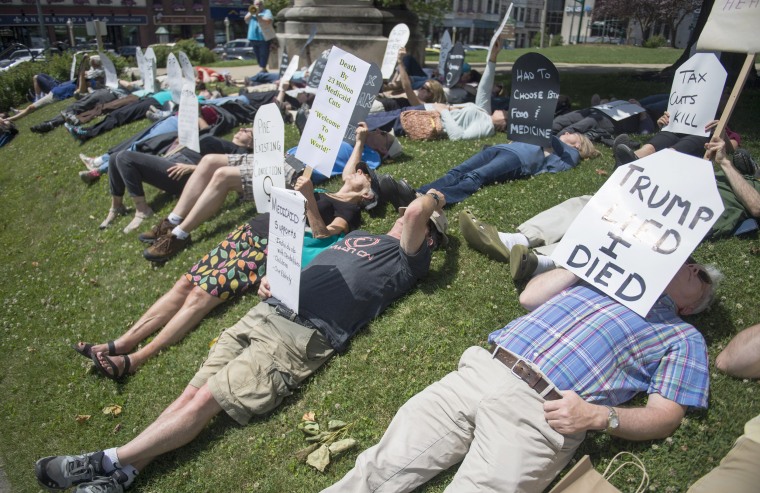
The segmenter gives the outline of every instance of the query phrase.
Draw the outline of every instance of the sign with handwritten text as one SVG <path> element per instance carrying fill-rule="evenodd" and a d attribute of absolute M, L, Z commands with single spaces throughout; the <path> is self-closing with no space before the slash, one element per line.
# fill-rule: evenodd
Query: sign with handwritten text
<path fill-rule="evenodd" d="M 98 52 L 105 74 L 105 84 L 107 88 L 114 89 L 118 87 L 118 79 L 115 67 L 112 60 L 103 52 Z"/>
<path fill-rule="evenodd" d="M 143 75 L 143 89 L 150 93 L 153 93 L 157 91 L 156 82 L 157 69 L 156 66 L 156 56 L 152 47 L 148 47 L 144 53 L 145 65 L 145 72 Z"/>
<path fill-rule="evenodd" d="M 179 62 L 173 53 L 169 53 L 166 64 L 167 76 L 167 83 L 172 97 L 172 101 L 176 103 L 180 102 L 182 87 L 184 83 L 181 68 Z"/>
<path fill-rule="evenodd" d="M 276 104 L 271 103 L 261 107 L 256 114 L 253 125 L 253 134 L 254 138 L 253 147 L 254 170 L 253 175 L 253 189 L 257 212 L 262 213 L 270 211 L 272 188 L 285 188 L 284 166 L 283 162 L 284 156 L 284 123 L 280 112 Z"/>
<path fill-rule="evenodd" d="M 449 53 L 452 47 L 452 41 L 448 30 L 445 30 L 441 38 L 440 43 L 440 49 L 438 65 L 438 74 L 445 74 L 445 64 Z"/>
<path fill-rule="evenodd" d="M 299 55 L 295 55 L 290 61 L 287 67 L 284 71 L 280 78 L 280 86 L 281 88 L 285 82 L 290 82 L 294 74 L 298 68 L 298 65 L 300 61 Z"/>
<path fill-rule="evenodd" d="M 196 77 L 196 73 L 194 68 L 188 56 L 181 50 L 178 54 L 178 58 L 182 71 L 182 75 L 186 82 L 190 81 L 195 82 Z"/>
<path fill-rule="evenodd" d="M 669 124 L 662 129 L 676 133 L 682 133 L 706 137 L 711 133 L 704 128 L 707 124 L 716 118 L 716 114 L 727 75 L 725 70 L 713 53 L 696 53 L 676 70 L 669 98 L 668 110 L 669 116 Z"/>
<path fill-rule="evenodd" d="M 516 60 L 513 67 L 509 111 L 507 119 L 508 125 L 508 138 L 515 141 L 533 144 L 545 147 L 550 146 L 551 129 L 560 89 L 559 74 L 556 68 L 550 60 L 544 56 L 537 53 L 527 53 Z"/>
<path fill-rule="evenodd" d="M 314 88 L 319 87 L 326 65 L 330 55 L 330 49 L 323 51 L 318 59 L 314 61 L 314 62 L 310 68 L 309 75 L 307 82 L 307 86 Z"/>
<path fill-rule="evenodd" d="M 389 36 L 381 66 L 382 77 L 389 80 L 392 75 L 397 62 L 398 53 L 401 48 L 406 46 L 410 33 L 409 27 L 405 24 L 401 23 L 394 26 Z"/>
<path fill-rule="evenodd" d="M 464 61 L 464 49 L 461 43 L 457 42 L 448 53 L 444 69 L 445 70 L 444 77 L 444 85 L 449 88 L 450 88 L 457 84 L 462 74 Z"/>
<path fill-rule="evenodd" d="M 289 65 L 289 57 L 287 49 L 287 46 L 284 46 L 282 52 L 280 63 L 280 68 L 279 73 L 281 79 L 282 77 Z"/>
<path fill-rule="evenodd" d="M 716 187 L 711 162 L 667 149 L 618 168 L 576 218 L 552 255 L 553 260 L 642 316 L 646 315 L 684 262 L 721 214 L 724 208 Z"/>
<path fill-rule="evenodd" d="M 614 121 L 620 121 L 635 115 L 645 112 L 646 109 L 635 103 L 623 100 L 616 100 L 610 102 L 591 107 L 592 108 L 606 115 Z"/>
<path fill-rule="evenodd" d="M 333 46 L 310 113 L 296 152 L 296 158 L 325 176 L 330 176 L 339 149 L 368 73 L 370 65 L 353 55 Z"/>
<path fill-rule="evenodd" d="M 179 144 L 200 153 L 199 140 L 199 131 L 198 122 L 199 114 L 198 101 L 195 92 L 195 83 L 185 81 L 182 90 L 178 115 L 178 136 Z"/>
<path fill-rule="evenodd" d="M 306 222 L 306 199 L 300 192 L 274 187 L 271 193 L 271 204 L 269 230 L 267 267 L 267 277 L 272 295 L 293 311 L 298 312 L 304 230 Z"/>
<path fill-rule="evenodd" d="M 375 98 L 380 90 L 382 83 L 382 76 L 380 68 L 374 63 L 370 63 L 366 78 L 350 120 L 343 140 L 353 145 L 356 139 L 356 129 L 359 123 L 365 121 L 369 113 Z"/>
<path fill-rule="evenodd" d="M 716 0 L 713 5 L 711 11 L 695 48 L 700 51 L 716 50 L 743 53 L 760 53 L 760 38 L 757 34 L 757 29 L 760 24 L 760 3 L 756 0 Z"/>

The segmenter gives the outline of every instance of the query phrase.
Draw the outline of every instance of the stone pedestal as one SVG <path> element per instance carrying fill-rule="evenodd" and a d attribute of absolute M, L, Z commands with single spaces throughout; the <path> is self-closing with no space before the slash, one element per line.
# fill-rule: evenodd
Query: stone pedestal
<path fill-rule="evenodd" d="M 308 38 L 314 24 L 317 28 L 317 35 L 302 55 L 300 65 L 304 67 L 316 59 L 323 50 L 336 46 L 361 58 L 366 61 L 381 64 L 390 31 L 395 24 L 406 20 L 394 20 L 393 15 L 376 9 L 370 0 L 295 0 L 293 7 L 281 10 L 277 17 L 278 37 L 281 47 L 286 46 L 290 57 L 298 54 Z M 411 31 L 410 42 L 417 32 L 415 20 L 414 26 L 409 25 Z"/>

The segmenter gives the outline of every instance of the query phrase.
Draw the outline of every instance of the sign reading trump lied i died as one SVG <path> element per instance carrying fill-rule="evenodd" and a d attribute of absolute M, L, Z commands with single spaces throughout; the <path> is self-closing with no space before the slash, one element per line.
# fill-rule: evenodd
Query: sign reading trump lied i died
<path fill-rule="evenodd" d="M 711 162 L 667 149 L 617 169 L 579 214 L 552 255 L 552 259 L 591 285 L 596 287 L 642 316 L 646 315 L 684 262 L 721 214 L 724 208 L 716 187 Z"/>
<path fill-rule="evenodd" d="M 271 195 L 272 199 L 270 215 L 269 236 L 267 266 L 267 277 L 272 295 L 296 313 L 299 307 L 299 298 L 301 265 L 304 231 L 306 218 L 305 214 L 306 200 L 300 192 L 278 188 L 274 188 Z"/>
<path fill-rule="evenodd" d="M 727 73 L 713 53 L 697 53 L 677 69 L 673 81 L 668 103 L 669 123 L 662 129 L 676 133 L 683 133 L 705 137 L 710 135 L 709 131 L 705 131 L 705 126 L 715 118 L 722 91 L 726 80 Z"/>
<path fill-rule="evenodd" d="M 507 118 L 508 126 L 508 138 L 514 141 L 527 143 L 545 147 L 550 146 L 551 129 L 555 111 L 559 96 L 560 84 L 558 71 L 551 61 L 539 53 L 527 53 L 516 60 L 513 67 L 509 111 Z"/>
<path fill-rule="evenodd" d="M 313 104 L 296 152 L 296 158 L 325 176 L 330 176 L 335 160 L 363 86 L 369 69 L 369 64 L 353 55 L 333 46 Z"/>
<path fill-rule="evenodd" d="M 270 212 L 271 196 L 273 188 L 285 188 L 284 167 L 283 161 L 284 131 L 284 123 L 280 112 L 276 104 L 271 103 L 261 107 L 256 114 L 253 125 L 253 157 L 254 161 L 253 182 L 254 198 L 257 212 L 261 213 Z"/>
<path fill-rule="evenodd" d="M 398 53 L 401 48 L 405 46 L 409 38 L 410 30 L 406 24 L 401 23 L 396 25 L 392 30 L 389 36 L 381 66 L 382 76 L 385 79 L 389 79 L 392 75 L 397 62 Z"/>

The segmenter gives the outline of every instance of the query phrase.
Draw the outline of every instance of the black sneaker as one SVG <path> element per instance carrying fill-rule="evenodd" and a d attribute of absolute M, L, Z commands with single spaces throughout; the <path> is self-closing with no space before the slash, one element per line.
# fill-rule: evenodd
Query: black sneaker
<path fill-rule="evenodd" d="M 737 149 L 733 155 L 732 159 L 734 167 L 743 175 L 757 177 L 759 172 L 758 164 L 754 161 L 746 150 L 742 149 Z"/>
<path fill-rule="evenodd" d="M 622 165 L 625 165 L 638 159 L 633 150 L 625 144 L 618 144 L 614 149 L 614 154 L 616 162 L 615 166 L 616 168 Z"/>
<path fill-rule="evenodd" d="M 182 240 L 173 234 L 169 233 L 161 237 L 157 240 L 151 246 L 144 250 L 143 254 L 144 258 L 150 261 L 160 263 L 165 262 L 178 253 L 191 242 L 191 238 L 189 235 L 186 239 Z"/>
<path fill-rule="evenodd" d="M 51 131 L 55 128 L 51 123 L 46 121 L 36 125 L 30 127 L 30 130 L 35 133 L 46 133 Z"/>
<path fill-rule="evenodd" d="M 126 473 L 117 469 L 108 476 L 98 477 L 90 482 L 80 484 L 76 489 L 74 493 L 123 493 L 129 479 Z"/>
<path fill-rule="evenodd" d="M 93 480 L 99 476 L 107 476 L 106 472 L 103 468 L 104 453 L 101 451 L 77 456 L 53 456 L 40 459 L 35 463 L 35 472 L 38 482 L 43 486 L 52 490 L 63 490 L 75 485 Z"/>
<path fill-rule="evenodd" d="M 163 218 L 161 222 L 155 225 L 150 231 L 141 234 L 137 237 L 141 242 L 146 243 L 151 245 L 159 238 L 171 232 L 175 226 L 167 218 Z"/>

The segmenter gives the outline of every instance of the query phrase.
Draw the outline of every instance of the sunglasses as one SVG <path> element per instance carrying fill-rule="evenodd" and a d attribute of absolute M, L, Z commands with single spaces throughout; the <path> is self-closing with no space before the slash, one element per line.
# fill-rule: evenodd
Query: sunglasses
<path fill-rule="evenodd" d="M 710 276 L 704 269 L 698 267 L 697 271 L 697 275 L 698 279 L 708 285 L 712 285 L 712 280 Z M 691 256 L 689 256 L 686 261 L 686 264 L 694 265 L 699 263 Z"/>

